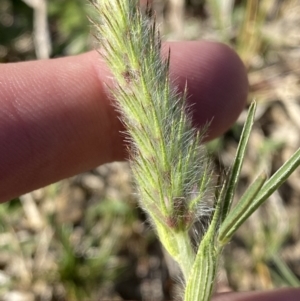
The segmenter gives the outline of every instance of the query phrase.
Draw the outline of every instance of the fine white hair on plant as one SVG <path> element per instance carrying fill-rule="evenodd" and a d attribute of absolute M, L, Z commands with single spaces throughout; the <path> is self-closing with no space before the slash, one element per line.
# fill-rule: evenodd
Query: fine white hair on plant
<path fill-rule="evenodd" d="M 142 13 L 138 0 L 96 0 L 92 2 L 99 14 L 100 21 L 94 22 L 101 45 L 100 53 L 105 59 L 114 76 L 116 86 L 111 89 L 111 95 L 116 101 L 116 105 L 122 116 L 122 121 L 125 125 L 130 146 L 131 166 L 141 207 L 146 211 L 162 243 L 167 250 L 181 266 L 186 281 L 195 256 L 189 233 L 196 221 L 204 215 L 207 216 L 210 212 L 204 199 L 210 186 L 211 170 L 209 160 L 201 143 L 204 132 L 193 128 L 190 116 L 192 107 L 187 107 L 187 89 L 182 93 L 178 93 L 178 89 L 174 87 L 169 75 L 170 52 L 165 59 L 161 57 L 161 39 L 155 23 L 155 17 L 152 10 L 148 5 Z"/>
<path fill-rule="evenodd" d="M 205 208 L 205 216 L 209 211 L 202 202 L 210 183 L 210 165 L 204 149 L 201 145 L 203 133 L 193 128 L 186 102 L 187 96 L 187 89 L 181 95 L 170 80 L 169 73 L 170 53 L 166 59 L 161 58 L 161 41 L 155 22 L 154 15 L 149 5 L 142 14 L 137 0 L 125 1 L 118 0 L 102 1 L 94 1 L 95 8 L 99 11 L 100 22 L 95 24 L 101 43 L 101 54 L 106 60 L 115 78 L 115 86 L 110 92 L 117 102 L 116 106 L 122 115 L 122 120 L 126 127 L 131 148 L 131 164 L 141 205 L 152 218 L 159 235 L 162 227 L 164 232 L 171 228 L 176 232 L 191 228 L 197 219 L 202 216 L 201 209 Z"/>

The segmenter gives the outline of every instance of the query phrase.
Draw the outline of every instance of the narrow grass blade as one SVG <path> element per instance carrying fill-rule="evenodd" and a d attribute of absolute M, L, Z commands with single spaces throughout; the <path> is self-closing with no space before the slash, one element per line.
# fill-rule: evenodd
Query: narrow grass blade
<path fill-rule="evenodd" d="M 300 282 L 298 278 L 291 270 L 285 262 L 284 262 L 277 254 L 272 256 L 272 261 L 278 270 L 280 274 L 290 287 L 300 287 Z"/>
<path fill-rule="evenodd" d="M 224 200 L 222 211 L 221 221 L 224 221 L 227 215 L 230 210 L 234 194 L 240 173 L 247 145 L 253 124 L 256 108 L 256 103 L 257 102 L 253 101 L 249 109 L 247 118 L 242 132 L 241 139 L 239 143 L 237 151 L 232 169 L 229 177 L 227 189 Z"/>
<path fill-rule="evenodd" d="M 243 210 L 238 209 L 237 213 L 239 213 L 242 215 L 236 220 L 236 212 L 234 216 L 229 215 L 228 222 L 224 221 L 224 223 L 221 228 L 219 237 L 219 241 L 226 243 L 227 239 L 229 239 L 243 222 L 266 200 L 269 196 L 281 186 L 292 173 L 300 164 L 300 149 L 298 149 L 288 161 L 267 181 L 265 183 L 258 191 L 254 200 L 248 199 L 248 201 L 245 195 L 246 199 L 241 201 Z M 258 185 L 261 180 L 256 180 L 259 181 L 255 184 L 250 187 Z M 255 193 L 256 188 L 253 193 Z M 232 229 L 229 228 L 232 227 Z"/>
<path fill-rule="evenodd" d="M 291 157 L 291 158 L 282 165 L 280 169 L 278 169 L 276 173 L 265 183 L 257 197 L 257 198 L 256 202 L 260 204 L 282 185 L 295 170 L 300 164 L 300 147 Z"/>
<path fill-rule="evenodd" d="M 255 199 L 250 205 L 245 213 L 245 215 L 249 216 L 274 192 L 282 185 L 293 172 L 300 164 L 300 147 L 292 156 L 289 160 L 285 162 L 277 172 L 264 184 L 262 188 L 259 192 Z"/>
<path fill-rule="evenodd" d="M 246 191 L 236 206 L 232 210 L 225 219 L 221 227 L 219 233 L 218 240 L 223 246 L 230 240 L 232 236 L 248 217 L 249 216 L 245 216 L 245 212 L 247 212 L 247 209 L 253 201 L 258 194 L 261 188 L 266 181 L 266 177 L 265 173 L 262 173 Z"/>

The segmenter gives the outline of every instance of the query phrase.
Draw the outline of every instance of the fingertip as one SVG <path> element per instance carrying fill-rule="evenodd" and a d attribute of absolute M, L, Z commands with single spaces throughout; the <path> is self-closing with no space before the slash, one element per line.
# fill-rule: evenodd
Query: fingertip
<path fill-rule="evenodd" d="M 298 288 L 285 288 L 283 289 L 279 289 L 270 291 L 258 292 L 259 291 L 253 292 L 230 293 L 228 293 L 220 294 L 214 297 L 212 301 L 296 301 L 300 300 L 300 289 Z"/>
<path fill-rule="evenodd" d="M 209 125 L 206 139 L 210 140 L 222 134 L 232 126 L 245 106 L 248 92 L 248 82 L 246 70 L 241 60 L 234 50 L 227 46 L 221 43 L 205 41 L 173 42 L 164 43 L 162 51 L 163 55 L 167 55 L 171 47 L 170 74 L 175 86 L 177 86 L 180 91 L 184 90 L 186 83 L 188 88 L 188 100 L 193 116 L 194 125 L 198 127 Z M 110 115 L 110 124 L 111 132 L 101 133 L 106 135 L 107 145 L 110 145 L 107 156 L 112 160 L 123 160 L 127 155 L 127 153 L 124 141 L 124 134 L 120 134 L 124 129 L 119 119 L 115 109 L 114 102 L 109 96 L 109 91 L 104 87 L 114 85 L 110 71 L 99 54 L 95 52 L 92 52 L 81 56 L 83 61 L 89 61 L 96 73 L 101 89 L 104 93 L 100 98 L 95 97 L 96 101 L 101 108 L 101 113 Z"/>
<path fill-rule="evenodd" d="M 222 134 L 231 127 L 243 109 L 246 103 L 248 91 L 248 82 L 246 70 L 241 60 L 234 50 L 223 44 L 214 42 L 202 41 L 193 41 L 195 42 L 173 43 L 166 44 L 172 48 L 171 55 L 171 75 L 174 81 L 179 87 L 181 91 L 187 83 L 189 97 L 188 101 L 192 108 L 194 125 L 200 128 L 209 123 L 208 140 L 212 139 Z"/>
<path fill-rule="evenodd" d="M 211 140 L 222 134 L 230 128 L 236 120 L 246 104 L 248 92 L 248 82 L 246 70 L 243 63 L 235 51 L 224 44 L 215 42 L 203 41 L 193 41 L 185 42 L 168 42 L 163 44 L 162 52 L 163 56 L 167 55 L 171 48 L 170 75 L 174 85 L 178 87 L 179 91 L 183 91 L 187 83 L 188 91 L 188 102 L 191 108 L 194 125 L 200 128 L 209 125 L 206 135 L 206 140 Z M 108 106 L 106 111 L 110 112 L 112 127 L 107 141 L 111 141 L 110 154 L 112 159 L 117 160 L 121 160 L 127 157 L 127 153 L 124 141 L 124 135 L 120 134 L 124 129 L 118 118 L 114 118 L 117 113 L 114 109 L 113 99 L 109 100 L 113 102 Z M 101 84 L 106 93 L 106 97 L 101 100 L 107 103 L 109 93 L 105 86 L 113 86 L 112 75 L 100 56 L 95 61 L 95 53 L 90 55 L 94 61 L 94 69 Z"/>

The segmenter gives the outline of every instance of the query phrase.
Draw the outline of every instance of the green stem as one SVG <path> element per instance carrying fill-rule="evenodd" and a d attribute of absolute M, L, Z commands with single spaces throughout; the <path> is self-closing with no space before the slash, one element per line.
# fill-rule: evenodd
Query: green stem
<path fill-rule="evenodd" d="M 175 234 L 175 238 L 178 246 L 178 255 L 175 259 L 179 264 L 183 273 L 185 281 L 187 281 L 191 272 L 194 263 L 195 257 L 195 253 L 192 247 L 190 238 L 187 232 L 185 231 L 180 231 Z"/>

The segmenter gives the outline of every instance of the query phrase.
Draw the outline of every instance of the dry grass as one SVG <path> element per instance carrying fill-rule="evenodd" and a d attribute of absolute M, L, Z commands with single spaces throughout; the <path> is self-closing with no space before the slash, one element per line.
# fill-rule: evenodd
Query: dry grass
<path fill-rule="evenodd" d="M 145 299 L 161 300 L 170 299 L 177 289 L 176 282 L 170 279 L 178 276 L 178 272 L 167 255 L 163 253 L 143 214 L 137 207 L 131 184 L 130 172 L 127 163 L 113 163 L 24 196 L 17 200 L 1 205 L 0 210 L 0 300 L 92 300 L 109 298 L 114 300 Z M 262 168 L 271 174 L 299 147 L 300 115 L 300 53 L 299 49 L 300 2 L 296 0 L 276 1 L 240 1 L 234 5 L 233 1 L 208 0 L 197 6 L 198 1 L 191 1 L 185 9 L 172 6 L 172 0 L 166 8 L 163 0 L 154 2 L 159 19 L 164 25 L 165 36 L 171 39 L 211 38 L 231 44 L 240 54 L 248 69 L 251 91 L 249 102 L 255 97 L 259 105 L 254 129 L 251 137 L 238 191 L 240 195 Z M 300 229 L 299 225 L 300 205 L 300 172 L 296 171 L 277 193 L 243 226 L 225 251 L 219 277 L 218 290 L 253 290 L 287 286 L 298 286 L 300 282 Z M 226 169 L 231 165 L 245 116 L 244 112 L 233 128 L 225 136 L 209 144 L 217 165 Z"/>

